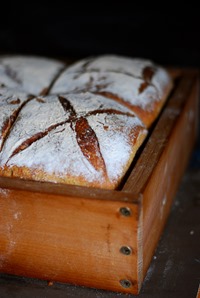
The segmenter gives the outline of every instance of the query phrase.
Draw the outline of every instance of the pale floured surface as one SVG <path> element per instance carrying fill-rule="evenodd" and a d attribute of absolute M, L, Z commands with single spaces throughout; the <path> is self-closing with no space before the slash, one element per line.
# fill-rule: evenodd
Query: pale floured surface
<path fill-rule="evenodd" d="M 13 151 L 25 141 L 37 133 L 45 131 L 50 126 L 63 121 L 66 120 L 67 115 L 64 112 L 61 106 L 58 102 L 57 97 L 49 97 L 44 99 L 44 102 L 38 100 L 37 98 L 30 100 L 21 110 L 18 118 L 13 126 L 12 130 L 4 145 L 4 149 L 1 154 L 1 160 L 5 163 Z M 38 98 L 41 100 L 43 98 Z"/>
<path fill-rule="evenodd" d="M 144 92 L 139 92 L 140 87 L 144 80 L 130 76 L 120 73 L 108 72 L 93 72 L 85 73 L 78 75 L 71 73 L 65 72 L 60 78 L 54 86 L 51 92 L 55 94 L 64 93 L 64 92 L 71 93 L 76 93 L 80 92 L 87 91 L 95 93 L 102 92 L 107 92 L 113 94 L 127 102 L 132 105 L 141 107 L 143 109 L 147 109 L 147 110 L 152 108 L 151 103 L 155 102 L 160 100 L 159 92 L 157 90 L 153 85 L 148 85 Z"/>
<path fill-rule="evenodd" d="M 110 55 L 106 55 L 95 58 L 91 58 L 83 60 L 67 68 L 62 74 L 56 82 L 51 91 L 53 93 L 65 92 L 74 93 L 86 91 L 95 92 L 107 92 L 117 96 L 119 98 L 133 106 L 136 106 L 144 110 L 146 109 L 150 111 L 154 108 L 154 103 L 162 100 L 166 92 L 171 86 L 171 79 L 169 75 L 162 67 L 154 65 L 151 61 L 143 59 L 132 59 Z"/>
<path fill-rule="evenodd" d="M 0 85 L 2 84 L 8 87 L 14 88 L 36 95 L 43 91 L 46 88 L 48 88 L 51 82 L 57 74 L 65 66 L 60 62 L 55 60 L 37 57 L 19 56 L 6 56 L 4 57 L 0 57 Z"/>
<path fill-rule="evenodd" d="M 98 115 L 97 119 L 93 116 L 89 118 L 89 122 L 92 127 L 95 125 L 96 120 L 99 122 L 96 129 L 94 128 L 99 141 L 102 154 L 106 164 L 108 177 L 112 181 L 118 180 L 122 175 L 124 170 L 124 166 L 128 163 L 133 150 L 133 142 L 131 142 L 130 137 L 131 131 L 139 125 L 138 118 L 118 115 Z M 142 133 L 146 134 L 146 129 L 141 129 Z M 105 131 L 105 126 L 108 127 Z"/>
<path fill-rule="evenodd" d="M 97 180 L 101 182 L 105 178 L 101 170 L 96 170 L 90 162 L 84 155 L 77 141 L 75 129 L 76 121 L 82 117 L 86 117 L 90 126 L 95 133 L 100 147 L 100 151 L 105 162 L 108 177 L 111 182 L 118 180 L 128 162 L 133 149 L 133 138 L 129 136 L 133 134 L 134 129 L 139 129 L 142 133 L 147 134 L 139 119 L 132 114 L 130 114 L 128 109 L 119 105 L 119 104 L 100 96 L 87 93 L 85 94 L 69 95 L 65 97 L 72 106 L 76 114 L 70 121 L 70 113 L 64 110 L 57 96 L 42 97 L 39 101 L 33 99 L 27 103 L 20 113 L 20 118 L 16 122 L 8 138 L 5 143 L 0 160 L 0 166 L 6 165 L 11 166 L 26 167 L 34 169 L 39 169 L 50 174 L 54 174 L 59 177 L 64 177 L 66 173 L 76 177 L 82 176 L 90 182 Z M 46 131 L 55 124 L 59 124 L 55 128 L 51 129 L 47 134 L 35 141 L 25 149 L 17 151 L 13 156 L 13 154 L 20 145 L 38 133 Z"/>
<path fill-rule="evenodd" d="M 12 57 L 0 57 L 0 128 L 1 132 L 0 147 L 0 174 L 30 179 L 69 183 L 114 188 L 119 184 L 134 157 L 135 153 L 148 132 L 142 122 L 145 115 L 152 112 L 154 119 L 154 103 L 162 102 L 166 88 L 170 89 L 171 81 L 166 71 L 160 67 L 156 66 L 150 61 L 142 59 L 132 59 L 110 55 L 85 59 L 66 68 L 64 64 L 54 60 L 43 58 L 18 56 Z M 142 115 L 129 107 L 135 106 L 145 111 Z M 124 102 L 129 104 L 124 106 Z M 141 115 L 141 120 L 137 117 Z"/>
<path fill-rule="evenodd" d="M 2 137 L 4 126 L 7 120 L 11 117 L 14 112 L 18 110 L 21 105 L 27 100 L 29 96 L 25 93 L 10 89 L 0 87 L 0 146 L 1 148 L 2 141 Z"/>
<path fill-rule="evenodd" d="M 74 64 L 65 71 L 69 73 L 94 72 L 92 71 L 103 73 L 115 72 L 124 74 L 138 78 L 144 80 L 144 68 L 152 68 L 155 72 L 152 78 L 151 83 L 161 92 L 163 87 L 164 88 L 169 84 L 171 79 L 165 69 L 160 66 L 158 66 L 151 61 L 147 59 L 135 58 L 130 58 L 121 56 L 109 55 L 105 55 L 94 58 L 90 58 L 81 60 L 81 61 Z"/>
<path fill-rule="evenodd" d="M 18 92 L 8 89 L 4 88 L 0 88 L 0 129 L 1 129 L 4 122 L 7 118 L 8 117 L 25 101 L 28 99 L 28 95 L 26 93 Z"/>
<path fill-rule="evenodd" d="M 138 58 L 132 59 L 126 57 L 111 55 L 106 55 L 94 58 L 93 57 L 86 59 L 84 59 L 68 68 L 68 72 L 72 72 L 72 73 L 76 72 L 87 71 L 111 72 L 115 72 L 126 73 L 141 78 L 142 76 L 143 69 L 148 66 L 153 66 L 153 64 L 150 60 L 142 59 Z"/>

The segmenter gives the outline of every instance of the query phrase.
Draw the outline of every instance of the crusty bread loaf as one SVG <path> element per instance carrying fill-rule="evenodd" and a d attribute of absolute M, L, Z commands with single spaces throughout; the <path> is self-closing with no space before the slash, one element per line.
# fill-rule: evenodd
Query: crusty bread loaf
<path fill-rule="evenodd" d="M 55 83 L 51 91 L 51 93 L 59 94 L 60 92 L 65 93 L 69 93 L 90 92 L 94 94 L 98 94 L 115 100 L 131 109 L 148 128 L 158 115 L 172 87 L 172 82 L 167 72 L 162 67 L 154 65 L 151 61 L 139 59 L 130 59 L 122 57 L 112 56 L 107 55 L 95 58 L 89 58 L 81 61 L 66 69 Z"/>
<path fill-rule="evenodd" d="M 42 181 L 49 181 L 103 188 L 114 189 L 118 187 L 129 167 L 137 151 L 147 134 L 149 127 L 156 118 L 172 87 L 172 82 L 168 74 L 163 68 L 156 66 L 151 61 L 113 56 L 103 56 L 95 58 L 89 58 L 78 62 L 68 67 L 62 63 L 53 60 L 33 57 L 0 57 L 0 105 L 1 109 L 0 120 L 0 175 Z"/>

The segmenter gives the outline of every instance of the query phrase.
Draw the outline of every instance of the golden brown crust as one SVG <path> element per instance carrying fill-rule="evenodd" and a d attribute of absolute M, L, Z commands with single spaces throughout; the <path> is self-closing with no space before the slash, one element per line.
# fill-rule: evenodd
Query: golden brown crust
<path fill-rule="evenodd" d="M 0 167 L 0 176 L 15 178 L 20 178 L 26 180 L 32 180 L 44 182 L 44 181 L 48 182 L 61 183 L 91 187 L 106 189 L 116 189 L 120 184 L 123 177 L 127 171 L 138 149 L 142 143 L 146 136 L 146 132 L 141 132 L 140 126 L 131 132 L 129 142 L 132 143 L 132 151 L 130 154 L 129 159 L 126 165 L 123 170 L 123 172 L 119 178 L 111 182 L 108 178 L 106 173 L 104 171 L 104 179 L 100 181 L 98 180 L 89 181 L 82 175 L 74 176 L 70 173 L 63 175 L 58 175 L 54 173 L 49 174 L 42 169 L 15 166 L 9 166 L 5 165 L 4 167 Z"/>
<path fill-rule="evenodd" d="M 99 181 L 98 180 L 90 182 L 85 177 L 81 175 L 77 177 L 78 176 L 74 176 L 71 174 L 67 174 L 64 176 L 59 176 L 54 173 L 49 174 L 40 169 L 34 168 L 31 169 L 24 166 L 25 167 L 11 166 L 5 166 L 2 168 L 0 168 L 0 176 L 15 178 L 20 178 L 26 180 L 33 180 L 43 182 L 49 182 L 60 183 L 76 185 L 106 189 L 114 189 L 113 185 L 109 180 L 105 180 L 103 183 L 99 183 Z"/>
<path fill-rule="evenodd" d="M 118 187 L 131 164 L 137 151 L 147 134 L 147 130 L 157 117 L 165 102 L 173 85 L 163 70 L 159 71 L 148 62 L 135 62 L 136 72 L 140 73 L 140 77 L 130 72 L 125 72 L 129 67 L 126 60 L 124 70 L 120 58 L 122 70 L 115 68 L 116 64 L 112 64 L 113 70 L 109 73 L 109 69 L 104 71 L 104 77 L 101 73 L 101 67 L 94 73 L 84 65 L 81 69 L 88 73 L 80 79 L 82 72 L 73 74 L 72 80 L 82 84 L 80 89 L 75 88 L 76 92 L 56 93 L 50 96 L 47 94 L 59 78 L 54 76 L 45 90 L 39 97 L 30 96 L 25 93 L 23 101 L 19 95 L 17 89 L 11 89 L 4 95 L 0 94 L 4 103 L 4 108 L 7 117 L 0 118 L 1 125 L 0 160 L 0 176 L 13 177 L 24 179 L 62 183 L 110 189 L 114 189 Z M 15 96 L 9 100 L 9 92 L 16 92 Z M 65 75 L 61 82 L 65 87 Z M 106 58 L 104 68 L 110 58 Z M 86 63 L 89 68 L 90 63 Z"/>
<path fill-rule="evenodd" d="M 133 105 L 130 103 L 123 100 L 123 99 L 116 95 L 109 92 L 97 92 L 97 94 L 101 95 L 114 100 L 119 103 L 125 106 L 134 112 L 144 124 L 147 128 L 149 128 L 155 120 L 159 114 L 162 108 L 168 97 L 170 92 L 172 89 L 172 84 L 169 84 L 163 91 L 163 96 L 157 101 L 151 102 L 148 107 L 143 108 L 139 106 L 135 105 Z"/>

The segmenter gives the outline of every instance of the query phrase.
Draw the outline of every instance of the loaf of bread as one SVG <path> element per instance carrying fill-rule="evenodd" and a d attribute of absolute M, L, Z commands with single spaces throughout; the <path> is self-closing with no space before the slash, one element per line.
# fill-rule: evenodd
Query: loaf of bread
<path fill-rule="evenodd" d="M 117 189 L 148 132 L 149 128 L 157 117 L 172 87 L 172 81 L 167 71 L 147 60 L 113 56 L 106 56 L 85 59 L 68 66 L 61 62 L 49 59 L 34 57 L 5 56 L 0 58 L 0 175 L 40 181 L 48 181 L 110 189 Z"/>

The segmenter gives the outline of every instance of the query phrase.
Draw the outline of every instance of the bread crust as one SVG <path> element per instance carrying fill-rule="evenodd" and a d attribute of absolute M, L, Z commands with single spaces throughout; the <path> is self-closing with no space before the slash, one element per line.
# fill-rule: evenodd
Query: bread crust
<path fill-rule="evenodd" d="M 57 62 L 45 59 L 45 76 L 41 83 L 38 77 L 33 82 L 33 88 L 29 83 L 34 70 L 39 77 L 44 75 L 43 71 L 33 66 L 33 59 L 25 57 L 0 58 L 0 103 L 2 111 L 0 118 L 0 176 L 12 177 L 40 181 L 45 181 L 109 189 L 114 189 L 118 188 L 131 164 L 138 149 L 144 141 L 150 127 L 162 108 L 172 87 L 172 81 L 165 70 L 148 61 L 112 56 L 102 56 L 97 58 L 82 60 L 67 68 Z M 42 59 L 34 60 L 42 68 Z M 24 77 L 24 73 L 31 75 L 28 79 Z M 35 94 L 28 93 L 29 90 L 34 90 Z"/>

